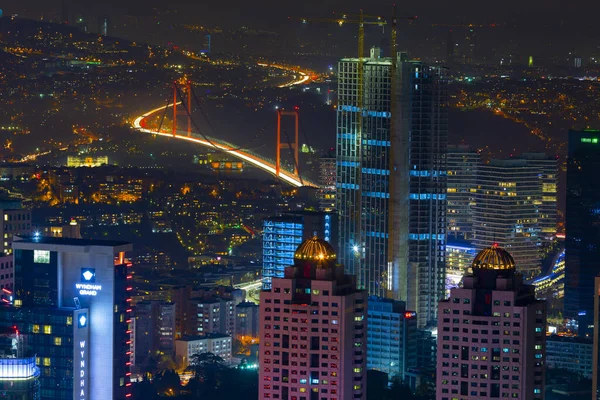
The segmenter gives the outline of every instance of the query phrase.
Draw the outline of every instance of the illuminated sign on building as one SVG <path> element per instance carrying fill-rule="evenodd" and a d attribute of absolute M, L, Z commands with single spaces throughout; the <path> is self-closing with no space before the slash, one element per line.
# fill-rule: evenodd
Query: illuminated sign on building
<path fill-rule="evenodd" d="M 79 380 L 80 380 L 79 384 L 80 390 L 79 399 L 85 399 L 86 375 L 86 369 L 85 354 L 86 350 L 85 347 L 87 341 L 83 340 L 79 342 L 80 348 L 80 353 L 81 357 L 79 367 Z M 82 315 L 83 319 L 85 317 Z"/>
<path fill-rule="evenodd" d="M 91 268 L 81 268 L 81 283 L 76 283 L 75 288 L 79 290 L 79 294 L 83 296 L 96 296 L 101 289 L 102 291 L 102 286 L 95 284 L 95 277 L 96 279 L 95 269 Z"/>
<path fill-rule="evenodd" d="M 73 350 L 73 399 L 82 400 L 86 400 L 90 399 L 89 386 L 91 382 L 88 378 L 89 374 L 89 363 L 90 341 L 89 336 L 90 314 L 89 309 L 80 309 L 74 313 L 73 318 L 76 322 L 73 327 L 74 331 L 73 341 L 74 345 Z"/>

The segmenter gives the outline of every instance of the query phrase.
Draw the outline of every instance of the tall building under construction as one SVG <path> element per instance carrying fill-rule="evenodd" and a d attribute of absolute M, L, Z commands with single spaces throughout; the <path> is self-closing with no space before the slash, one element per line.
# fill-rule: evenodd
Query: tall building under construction
<path fill-rule="evenodd" d="M 339 100 L 337 118 L 336 169 L 337 208 L 339 212 L 339 235 L 338 250 L 340 262 L 345 265 L 348 273 L 356 275 L 359 287 L 368 290 L 370 295 L 389 297 L 406 301 L 408 308 L 417 311 L 420 327 L 435 322 L 438 302 L 444 295 L 445 268 L 446 210 L 447 90 L 442 69 L 411 60 L 403 53 L 398 53 L 394 67 L 391 57 L 384 58 L 378 49 L 372 49 L 369 57 L 360 60 L 356 58 L 342 59 L 338 64 Z M 360 80 L 360 64 L 364 74 Z"/>

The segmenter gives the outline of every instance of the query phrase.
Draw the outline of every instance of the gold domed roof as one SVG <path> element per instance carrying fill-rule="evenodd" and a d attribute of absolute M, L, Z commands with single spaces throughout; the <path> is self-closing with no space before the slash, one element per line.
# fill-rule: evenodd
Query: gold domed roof
<path fill-rule="evenodd" d="M 300 261 L 309 260 L 321 262 L 322 261 L 336 261 L 336 256 L 334 248 L 326 241 L 318 238 L 317 236 L 313 236 L 313 237 L 302 242 L 296 250 L 293 258 Z"/>
<path fill-rule="evenodd" d="M 475 257 L 472 263 L 472 268 L 501 270 L 509 270 L 515 268 L 515 263 L 513 257 L 505 250 L 501 248 L 496 244 L 495 244 L 490 247 L 483 250 Z"/>

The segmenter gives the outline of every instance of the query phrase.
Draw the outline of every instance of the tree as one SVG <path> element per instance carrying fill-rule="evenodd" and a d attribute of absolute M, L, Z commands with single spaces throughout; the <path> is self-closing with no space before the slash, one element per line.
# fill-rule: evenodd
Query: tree
<path fill-rule="evenodd" d="M 217 391 L 219 384 L 220 386 L 223 371 L 227 369 L 222 358 L 212 353 L 209 352 L 205 353 L 191 355 L 189 365 L 185 370 L 194 374 L 194 378 L 198 379 L 204 384 L 205 394 L 209 397 L 213 396 Z"/>

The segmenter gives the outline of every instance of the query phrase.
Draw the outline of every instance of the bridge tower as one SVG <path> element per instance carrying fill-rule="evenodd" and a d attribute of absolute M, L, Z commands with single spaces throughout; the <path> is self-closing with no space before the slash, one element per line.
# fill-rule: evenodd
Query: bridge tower
<path fill-rule="evenodd" d="M 173 116 L 172 135 L 175 136 L 177 135 L 177 119 L 178 115 L 187 115 L 187 136 L 191 138 L 192 129 L 191 108 L 192 92 L 191 85 L 191 81 L 184 78 L 182 80 L 173 82 Z M 187 95 L 186 104 L 187 111 L 178 111 L 177 105 L 178 101 L 178 93 L 183 86 L 184 90 L 183 94 Z"/>
<path fill-rule="evenodd" d="M 277 132 L 276 155 L 276 162 L 275 166 L 276 172 L 276 176 L 279 177 L 281 168 L 281 150 L 287 147 L 294 149 L 294 158 L 293 175 L 299 175 L 298 167 L 299 165 L 299 111 L 299 107 L 294 107 L 294 111 L 287 111 L 283 109 L 277 109 Z M 295 141 L 282 143 L 281 140 L 281 121 L 283 116 L 290 116 L 294 117 L 295 123 Z"/>

